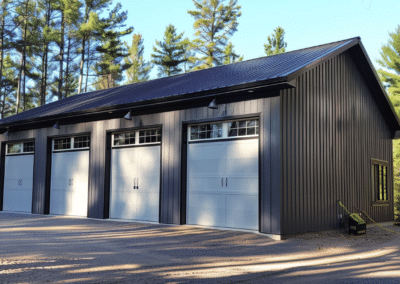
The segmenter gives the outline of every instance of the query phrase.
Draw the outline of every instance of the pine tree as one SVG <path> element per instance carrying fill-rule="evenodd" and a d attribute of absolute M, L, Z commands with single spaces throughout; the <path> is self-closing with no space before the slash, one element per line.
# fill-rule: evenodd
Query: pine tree
<path fill-rule="evenodd" d="M 96 49 L 100 54 L 100 61 L 95 64 L 95 69 L 96 73 L 99 77 L 95 84 L 96 89 L 106 89 L 118 86 L 118 82 L 122 81 L 123 77 L 123 72 L 131 66 L 131 64 L 123 63 L 123 59 L 129 56 L 128 50 L 121 40 L 120 38 L 133 32 L 133 26 L 121 31 L 117 31 L 115 28 L 124 27 L 124 23 L 127 19 L 127 12 L 119 12 L 122 6 L 118 3 L 114 9 L 110 13 L 108 18 L 101 21 L 102 25 L 99 34 L 101 38 L 102 45 L 97 47 Z"/>
<path fill-rule="evenodd" d="M 202 56 L 198 58 L 201 64 L 194 69 L 203 69 L 222 64 L 225 56 L 224 51 L 226 44 L 227 46 L 228 37 L 232 35 L 237 31 L 238 23 L 237 19 L 241 16 L 241 6 L 237 5 L 237 0 L 230 0 L 228 5 L 223 4 L 224 0 L 193 0 L 196 10 L 189 10 L 188 13 L 195 18 L 194 28 L 196 29 L 195 37 L 197 37 L 192 43 L 192 48 Z"/>
<path fill-rule="evenodd" d="M 284 40 L 284 37 L 285 33 L 284 29 L 278 26 L 276 29 L 274 29 L 275 34 L 273 34 L 267 38 L 268 42 L 267 44 L 264 44 L 265 52 L 267 56 L 283 53 L 286 51 L 287 44 Z"/>
<path fill-rule="evenodd" d="M 398 26 L 394 32 L 389 34 L 390 38 L 388 44 L 383 45 L 380 53 L 381 59 L 376 61 L 383 67 L 378 70 L 378 73 L 382 82 L 387 89 L 391 102 L 394 107 L 397 114 L 400 118 L 400 26 Z M 398 140 L 394 140 L 393 145 L 393 158 L 394 180 L 395 210 L 395 214 L 397 221 L 400 221 L 400 143 Z"/>
<path fill-rule="evenodd" d="M 15 65 L 10 55 L 11 54 L 6 54 L 3 60 L 4 69 L 2 74 L 3 78 L 2 80 L 1 95 L 1 118 L 3 118 L 13 114 L 16 112 L 15 109 L 16 102 L 15 97 L 18 84 L 17 75 L 18 70 L 15 67 Z"/>
<path fill-rule="evenodd" d="M 224 55 L 225 53 L 223 64 L 228 64 L 236 62 L 239 62 L 243 60 L 243 56 L 241 56 L 235 53 L 234 50 L 234 45 L 230 42 L 226 47 L 224 51 Z"/>
<path fill-rule="evenodd" d="M 149 74 L 152 68 L 151 62 L 147 62 L 143 59 L 144 49 L 143 42 L 143 38 L 141 34 L 134 34 L 132 38 L 132 43 L 130 47 L 128 47 L 129 52 L 129 56 L 125 58 L 125 63 L 132 65 L 126 70 L 127 78 L 128 76 L 127 84 L 146 81 L 149 80 Z"/>
<path fill-rule="evenodd" d="M 152 63 L 158 66 L 158 76 L 161 77 L 165 76 L 169 76 L 181 73 L 182 71 L 179 65 L 187 60 L 184 57 L 186 51 L 185 51 L 184 47 L 181 42 L 182 36 L 183 38 L 183 33 L 177 34 L 176 29 L 173 25 L 169 24 L 166 28 L 164 35 L 163 41 L 156 41 L 156 46 L 153 46 L 153 54 L 151 54 L 152 59 Z"/>
<path fill-rule="evenodd" d="M 79 78 L 78 93 L 82 92 L 83 79 L 84 75 L 84 64 L 86 60 L 91 60 L 91 58 L 86 58 L 87 53 L 89 49 L 87 48 L 88 42 L 93 35 L 97 31 L 102 27 L 103 23 L 100 21 L 98 13 L 100 13 L 102 9 L 107 8 L 111 4 L 112 0 L 84 0 L 84 12 L 80 21 L 81 24 L 77 32 L 77 35 L 81 42 L 79 51 L 80 53 Z"/>

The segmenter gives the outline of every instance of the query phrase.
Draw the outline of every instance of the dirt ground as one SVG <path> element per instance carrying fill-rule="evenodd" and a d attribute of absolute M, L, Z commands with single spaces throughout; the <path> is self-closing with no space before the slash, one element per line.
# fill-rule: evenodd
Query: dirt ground
<path fill-rule="evenodd" d="M 367 235 L 358 236 L 348 235 L 345 230 L 339 230 L 305 234 L 281 241 L 274 241 L 261 234 L 234 231 L 206 229 L 196 227 L 97 220 L 0 212 L 0 283 L 400 283 L 400 227 L 394 227 L 388 222 L 383 226 L 399 233 L 397 234 L 385 231 L 374 225 L 367 225 Z"/>

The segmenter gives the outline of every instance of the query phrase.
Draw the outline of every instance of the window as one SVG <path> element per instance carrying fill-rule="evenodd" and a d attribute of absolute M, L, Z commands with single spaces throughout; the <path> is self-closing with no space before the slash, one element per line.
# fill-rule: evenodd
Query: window
<path fill-rule="evenodd" d="M 374 159 L 371 159 L 372 169 L 372 188 L 373 198 L 374 202 L 385 202 L 389 200 L 388 189 L 388 162 Z"/>
<path fill-rule="evenodd" d="M 114 145 L 116 146 L 127 145 L 131 145 L 135 144 L 135 132 L 127 132 L 125 133 L 120 133 L 114 134 Z"/>
<path fill-rule="evenodd" d="M 71 150 L 77 149 L 88 148 L 90 147 L 90 137 L 87 135 L 83 136 L 82 136 L 63 138 L 58 138 L 53 140 L 53 147 L 54 151 Z"/>
<path fill-rule="evenodd" d="M 235 121 L 229 122 L 229 130 L 228 135 L 229 137 L 242 136 L 258 135 L 259 131 L 258 120 L 243 120 L 239 121 Z"/>
<path fill-rule="evenodd" d="M 125 146 L 129 146 L 141 144 L 159 144 L 161 141 L 161 130 L 162 129 L 159 128 L 155 129 L 149 129 L 141 130 L 126 132 L 118 133 L 114 133 L 112 136 L 113 146 L 118 146 L 116 147 Z"/>
<path fill-rule="evenodd" d="M 152 130 L 145 130 L 139 131 L 139 144 L 161 142 L 161 130 L 159 129 L 154 129 Z"/>
<path fill-rule="evenodd" d="M 188 131 L 189 141 L 202 140 L 219 139 L 223 139 L 241 137 L 250 137 L 259 135 L 259 119 L 243 119 L 241 120 L 236 120 L 223 122 L 213 123 L 207 123 L 194 125 L 190 125 Z"/>
<path fill-rule="evenodd" d="M 10 154 L 17 154 L 34 153 L 34 142 L 23 142 L 19 143 L 8 143 L 7 146 L 7 155 Z"/>
<path fill-rule="evenodd" d="M 219 138 L 223 137 L 222 124 L 223 123 L 215 123 L 211 124 L 207 124 L 195 125 L 190 127 L 190 140 L 206 139 Z"/>

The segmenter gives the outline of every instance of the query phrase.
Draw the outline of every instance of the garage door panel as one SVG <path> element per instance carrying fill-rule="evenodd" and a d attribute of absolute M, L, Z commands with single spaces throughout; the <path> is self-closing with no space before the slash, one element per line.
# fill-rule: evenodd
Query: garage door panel
<path fill-rule="evenodd" d="M 112 178 L 111 185 L 112 191 L 115 192 L 129 192 L 133 190 L 133 186 L 134 182 L 133 183 L 133 178 L 125 179 L 120 178 L 118 177 L 114 177 L 116 178 Z"/>
<path fill-rule="evenodd" d="M 155 221 L 155 222 L 159 220 L 159 194 L 157 193 L 141 192 L 137 192 L 137 198 L 135 203 L 136 207 L 136 219 L 146 221 Z"/>
<path fill-rule="evenodd" d="M 112 149 L 111 189 L 110 200 L 110 218 L 127 219 L 146 221 L 159 221 L 159 199 L 160 177 L 160 145 L 155 146 L 150 146 L 126 148 L 116 148 Z"/>
<path fill-rule="evenodd" d="M 133 218 L 135 217 L 136 213 L 136 211 L 135 206 L 131 206 L 135 203 L 136 197 L 136 192 L 123 191 L 119 191 L 118 194 L 114 194 L 111 199 L 110 204 L 110 208 L 112 208 L 112 212 L 113 214 L 109 217 L 123 219 L 124 217 Z"/>
<path fill-rule="evenodd" d="M 27 212 L 31 212 L 32 202 L 32 188 L 28 189 L 12 188 L 9 187 L 7 191 L 4 191 L 4 200 L 7 202 L 4 202 L 3 210 L 8 211 Z"/>
<path fill-rule="evenodd" d="M 32 201 L 33 179 L 33 171 L 34 155 L 11 155 L 5 157 L 4 183 L 3 204 L 3 209 L 8 211 L 27 212 L 32 212 Z"/>
<path fill-rule="evenodd" d="M 245 195 L 250 194 L 258 194 L 258 191 L 259 181 L 258 177 L 250 176 L 251 177 L 241 176 L 229 176 L 231 177 L 227 177 L 227 182 L 229 190 L 230 191 L 234 191 L 241 194 Z"/>
<path fill-rule="evenodd" d="M 66 190 L 62 188 L 56 189 L 52 188 L 50 196 L 50 213 L 53 214 L 66 214 L 68 210 L 68 204 L 70 201 L 69 195 L 67 191 Z"/>
<path fill-rule="evenodd" d="M 188 147 L 187 212 L 187 220 L 188 224 L 193 224 L 257 230 L 259 217 L 258 209 L 259 183 L 259 142 L 258 138 L 253 139 L 239 139 L 217 142 L 213 141 L 197 143 L 189 143 Z"/>
<path fill-rule="evenodd" d="M 121 148 L 119 149 L 113 149 L 112 152 L 112 176 L 125 179 L 126 178 L 132 177 L 132 173 L 136 173 L 135 159 L 135 155 L 136 149 L 134 148 Z"/>
<path fill-rule="evenodd" d="M 212 194 L 194 193 L 189 194 L 189 204 L 191 204 L 188 209 L 188 224 L 195 224 L 209 226 L 225 226 L 226 221 L 225 217 L 226 205 L 226 199 L 224 195 Z"/>
<path fill-rule="evenodd" d="M 214 193 L 219 190 L 223 189 L 223 184 L 224 186 L 225 182 L 224 178 L 220 175 L 216 176 L 191 176 L 188 182 L 188 190 L 189 192 L 198 191 Z"/>
<path fill-rule="evenodd" d="M 227 205 L 226 218 L 228 227 L 237 228 L 258 229 L 258 195 L 235 195 L 227 194 Z"/>
<path fill-rule="evenodd" d="M 87 216 L 88 200 L 88 185 L 89 163 L 89 151 L 86 150 L 82 151 L 72 151 L 54 152 L 52 158 L 51 182 L 50 199 L 50 213 L 55 214 L 77 216 Z"/>

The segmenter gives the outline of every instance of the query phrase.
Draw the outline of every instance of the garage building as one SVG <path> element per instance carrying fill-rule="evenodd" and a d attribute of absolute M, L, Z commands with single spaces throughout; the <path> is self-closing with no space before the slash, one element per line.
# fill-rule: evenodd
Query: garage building
<path fill-rule="evenodd" d="M 319 46 L 144 82 L 76 95 L 1 120 L 0 209 L 6 211 L 118 219 L 251 230 L 278 236 L 337 228 L 344 213 L 338 203 L 339 199 L 350 208 L 356 207 L 364 210 L 377 221 L 393 221 L 393 183 L 392 140 L 400 126 L 395 113 L 359 38 L 353 38 Z"/>

